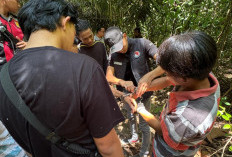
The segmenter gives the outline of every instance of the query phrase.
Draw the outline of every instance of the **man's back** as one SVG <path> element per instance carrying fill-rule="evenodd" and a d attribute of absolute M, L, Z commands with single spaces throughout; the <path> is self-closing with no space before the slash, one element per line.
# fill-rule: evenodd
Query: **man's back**
<path fill-rule="evenodd" d="M 9 72 L 12 80 L 17 90 L 25 102 L 38 119 L 46 126 L 50 129 L 55 131 L 59 136 L 64 137 L 75 143 L 79 143 L 84 147 L 93 150 L 97 150 L 92 137 L 102 137 L 108 133 L 113 127 L 117 123 L 123 119 L 112 94 L 104 77 L 102 70 L 95 61 L 81 54 L 76 54 L 53 47 L 39 47 L 25 50 L 15 56 L 11 61 L 9 67 Z M 46 157 L 57 156 L 74 156 L 74 154 L 67 153 L 49 142 L 32 127 L 20 114 L 9 101 L 2 89 L 0 85 L 0 93 L 1 97 L 0 104 L 0 117 L 8 129 L 11 134 L 20 145 L 34 156 L 41 156 Z M 104 93 L 99 100 L 100 93 Z M 97 86 L 94 82 L 99 82 Z M 103 117 L 101 113 L 106 114 Z"/>

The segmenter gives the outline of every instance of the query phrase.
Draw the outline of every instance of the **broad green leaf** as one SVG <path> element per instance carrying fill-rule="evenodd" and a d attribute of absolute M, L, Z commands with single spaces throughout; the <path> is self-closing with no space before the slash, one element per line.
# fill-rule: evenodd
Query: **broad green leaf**
<path fill-rule="evenodd" d="M 225 102 L 225 105 L 230 106 L 231 104 L 229 102 Z"/>
<path fill-rule="evenodd" d="M 229 118 L 231 118 L 231 114 L 227 113 L 226 112 L 226 116 Z"/>
<path fill-rule="evenodd" d="M 232 144 L 229 148 L 229 151 L 232 152 Z"/>
<path fill-rule="evenodd" d="M 231 127 L 231 125 L 229 124 L 225 124 L 223 127 L 223 129 L 230 129 Z"/>
<path fill-rule="evenodd" d="M 225 115 L 222 115 L 222 118 L 227 121 L 229 121 L 229 117 Z"/>
<path fill-rule="evenodd" d="M 218 116 L 220 116 L 224 113 L 222 111 L 218 110 L 217 115 Z"/>
<path fill-rule="evenodd" d="M 224 112 L 225 111 L 225 107 L 219 106 L 222 110 Z"/>

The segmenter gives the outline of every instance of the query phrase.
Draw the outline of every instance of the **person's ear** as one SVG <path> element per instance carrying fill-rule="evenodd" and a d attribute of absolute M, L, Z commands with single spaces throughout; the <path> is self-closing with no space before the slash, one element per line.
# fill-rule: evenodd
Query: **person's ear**
<path fill-rule="evenodd" d="M 61 23 L 63 30 L 66 30 L 67 26 L 67 23 L 70 21 L 71 17 L 70 16 L 66 16 L 68 17 L 64 17 L 62 20 L 62 23 Z"/>

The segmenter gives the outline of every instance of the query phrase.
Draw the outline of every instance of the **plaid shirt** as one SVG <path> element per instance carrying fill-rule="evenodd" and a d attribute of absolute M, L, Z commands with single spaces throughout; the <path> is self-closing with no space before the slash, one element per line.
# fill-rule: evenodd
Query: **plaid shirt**
<path fill-rule="evenodd" d="M 210 73 L 209 79 L 211 83 L 211 87 L 207 89 L 203 89 L 194 91 L 183 91 L 171 92 L 169 98 L 167 105 L 164 108 L 160 116 L 161 125 L 163 136 L 156 135 L 153 144 L 153 153 L 155 157 L 176 157 L 174 156 L 183 157 L 190 157 L 195 155 L 201 143 L 210 131 L 211 130 L 216 118 L 219 103 L 220 99 L 220 89 L 219 84 L 216 78 Z"/>

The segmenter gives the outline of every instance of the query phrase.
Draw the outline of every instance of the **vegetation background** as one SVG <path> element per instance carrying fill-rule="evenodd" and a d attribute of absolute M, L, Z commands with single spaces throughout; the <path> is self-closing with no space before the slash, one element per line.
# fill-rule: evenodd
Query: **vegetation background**
<path fill-rule="evenodd" d="M 142 32 L 142 36 L 150 40 L 158 46 L 167 38 L 173 35 L 192 30 L 200 30 L 205 32 L 213 37 L 217 43 L 219 57 L 218 62 L 213 71 L 220 83 L 222 99 L 220 106 L 220 110 L 218 114 L 218 121 L 223 123 L 221 127 L 228 131 L 226 132 L 224 140 L 218 140 L 224 142 L 219 150 L 216 148 L 212 151 L 217 152 L 210 156 L 220 154 L 226 156 L 232 156 L 232 145 L 231 138 L 232 134 L 231 118 L 232 108 L 231 106 L 232 98 L 232 25 L 232 0 L 69 0 L 70 3 L 74 4 L 79 12 L 79 17 L 83 19 L 88 19 L 94 31 L 99 27 L 118 26 L 131 37 L 133 36 L 133 29 L 136 27 L 140 27 Z M 22 4 L 26 2 L 28 0 L 23 0 Z"/>

